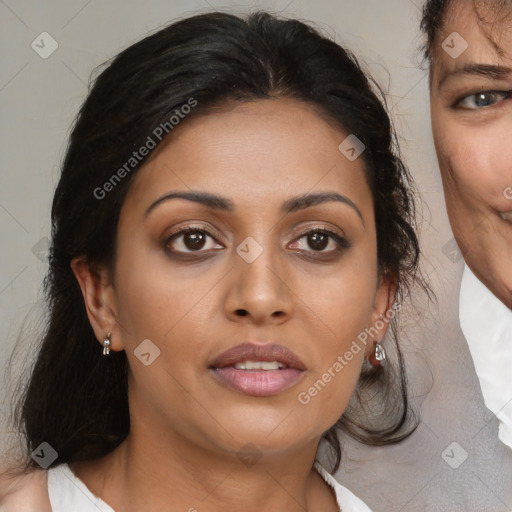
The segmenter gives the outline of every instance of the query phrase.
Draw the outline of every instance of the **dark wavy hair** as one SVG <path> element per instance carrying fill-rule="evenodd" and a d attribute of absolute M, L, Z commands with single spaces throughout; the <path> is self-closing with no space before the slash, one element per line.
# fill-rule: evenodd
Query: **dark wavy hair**
<path fill-rule="evenodd" d="M 424 55 L 426 59 L 431 60 L 433 47 L 437 35 L 442 25 L 444 19 L 444 15 L 451 0 L 427 0 L 423 7 L 420 27 L 426 37 L 426 41 L 424 45 Z"/>
<path fill-rule="evenodd" d="M 510 9 L 512 6 L 511 0 L 486 0 L 485 5 L 486 8 L 491 8 L 495 15 L 493 19 L 486 20 L 484 16 L 479 11 L 479 7 L 474 0 L 427 0 L 423 7 L 420 27 L 426 37 L 425 43 L 423 46 L 424 57 L 431 63 L 432 62 L 434 45 L 445 20 L 446 14 L 449 6 L 455 1 L 461 1 L 465 3 L 471 2 L 473 8 L 477 17 L 477 21 L 486 34 L 491 43 L 499 50 L 497 43 L 491 36 L 490 31 L 496 23 L 510 17 L 510 11 L 506 17 L 501 16 L 505 9 Z"/>
<path fill-rule="evenodd" d="M 106 200 L 99 200 L 94 194 L 146 141 L 148 136 L 194 98 L 197 104 L 183 121 L 185 127 L 189 117 L 214 114 L 213 109 L 227 102 L 246 102 L 263 99 L 293 98 L 313 106 L 319 114 L 346 133 L 355 135 L 367 146 L 362 156 L 367 180 L 373 194 L 380 275 L 393 280 L 398 286 L 396 299 L 400 302 L 420 279 L 418 271 L 419 247 L 417 240 L 411 178 L 399 155 L 395 134 L 384 105 L 381 92 L 348 51 L 304 23 L 258 12 L 243 18 L 225 13 L 213 12 L 182 19 L 142 39 L 115 56 L 95 78 L 73 126 L 51 212 L 52 230 L 48 272 L 44 284 L 49 311 L 47 324 L 33 368 L 15 412 L 15 425 L 25 440 L 26 470 L 37 465 L 29 455 L 41 442 L 47 442 L 59 453 L 54 465 L 105 456 L 125 439 L 130 429 L 127 380 L 128 364 L 124 350 L 103 358 L 87 316 L 81 291 L 70 265 L 73 259 L 84 255 L 91 265 L 115 266 L 115 244 L 120 210 L 133 179 L 144 159 L 111 189 Z M 408 400 L 405 369 L 396 331 L 396 315 L 389 335 L 397 345 L 385 369 L 365 365 L 349 409 L 323 437 L 334 454 L 333 472 L 339 467 L 341 452 L 337 428 L 366 444 L 379 445 L 401 441 L 418 425 Z M 377 403 L 383 412 L 376 417 L 370 404 Z"/>

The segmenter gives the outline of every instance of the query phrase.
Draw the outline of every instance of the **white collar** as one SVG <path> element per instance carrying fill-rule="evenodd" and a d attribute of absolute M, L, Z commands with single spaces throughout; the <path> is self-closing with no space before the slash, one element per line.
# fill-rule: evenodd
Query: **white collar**
<path fill-rule="evenodd" d="M 512 311 L 505 306 L 472 272 L 466 264 L 465 266 L 460 291 L 459 314 L 461 327 L 468 344 L 479 380 L 485 404 L 489 410 L 493 412 L 499 421 L 499 438 L 506 445 L 512 449 Z"/>
<path fill-rule="evenodd" d="M 54 512 L 68 512 L 72 510 L 75 512 L 114 512 L 114 510 L 98 497 L 94 495 L 86 486 L 72 471 L 68 464 L 64 463 L 48 470 L 48 491 L 51 505 Z M 363 502 L 347 489 L 340 484 L 334 477 L 323 468 L 319 462 L 315 462 L 315 468 L 320 475 L 333 490 L 334 490 L 340 511 L 347 512 L 372 512 Z"/>
<path fill-rule="evenodd" d="M 319 474 L 333 490 L 336 496 L 337 503 L 341 512 L 371 512 L 371 510 L 365 503 L 337 481 L 318 461 L 315 461 L 315 468 Z"/>

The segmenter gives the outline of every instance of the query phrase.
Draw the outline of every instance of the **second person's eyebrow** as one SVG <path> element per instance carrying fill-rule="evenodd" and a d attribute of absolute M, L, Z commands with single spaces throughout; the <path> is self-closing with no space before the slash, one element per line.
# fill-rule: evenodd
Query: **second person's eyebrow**
<path fill-rule="evenodd" d="M 441 78 L 439 82 L 439 88 L 441 88 L 447 79 L 457 76 L 477 76 L 485 78 L 497 79 L 505 77 L 508 75 L 512 74 L 512 69 L 507 67 L 494 65 L 473 63 L 469 63 L 458 69 L 445 73 Z"/>

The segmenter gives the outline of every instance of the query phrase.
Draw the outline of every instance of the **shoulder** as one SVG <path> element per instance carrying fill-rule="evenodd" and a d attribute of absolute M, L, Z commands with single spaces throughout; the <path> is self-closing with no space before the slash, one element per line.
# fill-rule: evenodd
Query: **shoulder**
<path fill-rule="evenodd" d="M 0 471 L 0 512 L 51 512 L 51 507 L 49 499 L 47 484 L 47 470 L 35 469 L 25 473 L 18 471 L 4 469 Z"/>

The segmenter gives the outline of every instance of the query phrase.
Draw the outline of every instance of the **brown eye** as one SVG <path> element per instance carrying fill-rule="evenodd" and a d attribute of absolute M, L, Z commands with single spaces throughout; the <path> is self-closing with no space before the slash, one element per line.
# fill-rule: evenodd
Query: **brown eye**
<path fill-rule="evenodd" d="M 214 236 L 205 230 L 196 228 L 187 228 L 172 235 L 166 242 L 166 247 L 170 252 L 179 253 L 205 252 L 212 249 L 223 247 L 215 241 Z"/>
<path fill-rule="evenodd" d="M 319 251 L 323 251 L 327 247 L 330 240 L 329 236 L 321 232 L 318 232 L 307 235 L 308 241 L 308 245 L 313 249 Z"/>
<path fill-rule="evenodd" d="M 297 248 L 306 252 L 327 253 L 338 253 L 345 249 L 350 247 L 350 245 L 346 239 L 334 232 L 327 230 L 314 229 L 307 232 L 300 236 L 294 244 L 298 247 L 291 247 L 293 248 Z"/>
<path fill-rule="evenodd" d="M 205 244 L 206 240 L 206 236 L 201 232 L 191 232 L 183 235 L 183 243 L 186 248 L 192 251 L 201 249 Z"/>

